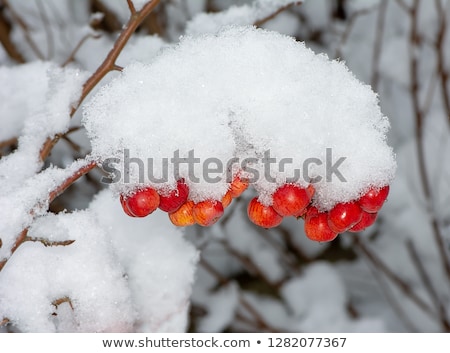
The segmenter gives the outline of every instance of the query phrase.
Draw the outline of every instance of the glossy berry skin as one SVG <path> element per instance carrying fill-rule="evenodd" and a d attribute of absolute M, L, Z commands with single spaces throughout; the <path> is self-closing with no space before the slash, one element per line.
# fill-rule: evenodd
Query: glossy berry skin
<path fill-rule="evenodd" d="M 205 200 L 194 205 L 193 210 L 193 215 L 196 223 L 202 226 L 210 226 L 217 222 L 224 213 L 224 209 L 222 204 L 220 201 L 212 200 Z"/>
<path fill-rule="evenodd" d="M 346 231 L 352 227 L 360 221 L 362 217 L 363 211 L 357 203 L 353 202 L 347 203 L 340 203 L 335 205 L 329 212 L 328 219 L 328 223 L 330 227 L 334 232 L 341 233 Z"/>
<path fill-rule="evenodd" d="M 242 178 L 238 175 L 234 177 L 234 178 L 230 185 L 229 191 L 230 191 L 232 198 L 236 198 L 240 196 L 248 187 L 249 183 L 246 179 Z"/>
<path fill-rule="evenodd" d="M 135 217 L 130 211 L 127 204 L 127 197 L 123 195 L 120 195 L 120 199 L 121 205 L 125 214 L 126 214 L 131 217 Z"/>
<path fill-rule="evenodd" d="M 256 196 L 250 202 L 247 208 L 247 213 L 250 221 L 259 226 L 267 229 L 272 228 L 278 226 L 282 222 L 283 218 L 276 212 L 272 206 L 266 206 L 259 202 Z"/>
<path fill-rule="evenodd" d="M 167 195 L 160 194 L 160 201 L 159 208 L 163 211 L 170 213 L 174 212 L 178 209 L 187 201 L 189 193 L 189 188 L 187 184 L 182 180 L 178 180 L 176 189 L 173 190 Z"/>
<path fill-rule="evenodd" d="M 376 213 L 370 213 L 363 211 L 362 217 L 360 221 L 351 228 L 348 230 L 351 232 L 358 232 L 362 231 L 373 224 L 374 223 L 376 219 L 378 214 Z"/>
<path fill-rule="evenodd" d="M 305 219 L 304 228 L 305 233 L 308 238 L 313 241 L 322 242 L 328 242 L 333 240 L 337 237 L 338 233 L 333 231 L 329 226 L 328 221 L 328 214 L 325 212 L 318 212 L 316 208 L 313 212 L 307 212 Z"/>
<path fill-rule="evenodd" d="M 122 205 L 126 214 L 136 217 L 146 217 L 157 209 L 159 205 L 160 198 L 157 192 L 152 188 L 149 187 L 144 189 L 136 191 L 135 193 L 129 196 L 124 197 L 121 200 Z"/>
<path fill-rule="evenodd" d="M 223 196 L 221 201 L 223 206 L 223 208 L 227 208 L 231 203 L 233 198 L 232 197 L 231 192 L 229 189 L 226 194 Z"/>
<path fill-rule="evenodd" d="M 180 207 L 175 212 L 169 213 L 169 218 L 172 223 L 177 226 L 180 227 L 190 226 L 196 224 L 193 214 L 194 202 L 190 200 L 189 200 Z"/>
<path fill-rule="evenodd" d="M 273 195 L 273 207 L 277 213 L 283 216 L 293 216 L 298 214 L 305 210 L 311 200 L 310 192 L 306 189 L 304 189 L 296 185 L 292 184 L 285 184 L 277 189 Z"/>
<path fill-rule="evenodd" d="M 372 188 L 358 200 L 360 207 L 365 211 L 370 213 L 374 213 L 379 211 L 383 205 L 389 193 L 389 185 L 388 185 L 380 189 Z"/>

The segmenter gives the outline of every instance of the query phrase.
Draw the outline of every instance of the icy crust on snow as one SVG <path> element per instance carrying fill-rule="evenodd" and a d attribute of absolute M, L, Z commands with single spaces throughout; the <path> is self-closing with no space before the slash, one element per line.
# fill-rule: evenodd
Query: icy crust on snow
<path fill-rule="evenodd" d="M 27 242 L 18 249 L 0 273 L 0 318 L 7 317 L 16 328 L 23 332 L 180 332 L 187 329 L 189 301 L 198 255 L 194 247 L 182 238 L 182 232 L 172 226 L 162 212 L 157 212 L 154 217 L 136 220 L 125 215 L 108 189 L 98 195 L 87 210 L 79 211 L 69 214 L 45 214 L 32 224 L 28 233 L 28 237 L 53 242 L 73 240 L 72 244 L 64 246 L 45 246 L 39 242 Z"/>
<path fill-rule="evenodd" d="M 122 172 L 118 189 L 128 188 L 142 181 L 137 163 L 130 163 L 129 182 L 124 179 L 124 149 L 128 150 L 129 156 L 140 158 L 148 168 L 147 158 L 153 158 L 152 175 L 158 178 L 163 175 L 162 161 L 166 157 L 169 161 L 168 182 L 161 184 L 147 179 L 147 169 L 142 170 L 146 183 L 160 189 L 174 184 L 173 166 L 170 161 L 177 149 L 181 157 L 188 157 L 188 152 L 192 149 L 201 162 L 195 164 L 194 173 L 200 182 L 191 181 L 187 163 L 181 164 L 179 174 L 187 180 L 191 189 L 191 198 L 197 201 L 209 198 L 220 199 L 227 189 L 225 165 L 233 158 L 239 158 L 241 165 L 245 158 L 260 158 L 245 165 L 258 171 L 259 177 L 254 184 L 263 203 L 270 204 L 272 192 L 294 174 L 295 168 L 300 171 L 300 185 L 306 185 L 310 178 L 323 177 L 316 185 L 315 205 L 328 210 L 336 203 L 356 199 L 371 186 L 385 186 L 393 179 L 396 166 L 393 150 L 385 143 L 390 121 L 380 112 L 376 94 L 354 77 L 342 62 L 329 60 L 325 55 L 316 55 L 302 44 L 287 36 L 250 27 L 229 27 L 214 35 L 187 36 L 176 46 L 164 50 L 150 64 L 134 63 L 127 67 L 121 76 L 100 90 L 87 105 L 84 111 L 84 123 L 92 140 L 93 154 L 104 160 L 114 156 L 121 160 L 114 167 Z M 203 178 L 202 166 L 207 158 L 218 158 L 224 166 L 222 173 L 212 174 L 221 178 L 219 182 L 209 182 Z M 277 182 L 264 178 L 264 152 L 269 150 L 278 163 L 284 158 L 292 158 L 293 163 L 284 165 L 284 170 L 271 164 L 271 175 Z M 309 166 L 308 177 L 304 172 L 305 161 L 316 159 Z M 341 178 L 332 170 L 337 165 Z"/>

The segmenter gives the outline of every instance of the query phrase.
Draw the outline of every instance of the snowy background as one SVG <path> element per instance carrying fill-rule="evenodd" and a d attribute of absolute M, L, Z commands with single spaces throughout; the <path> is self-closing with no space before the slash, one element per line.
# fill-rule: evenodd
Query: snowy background
<path fill-rule="evenodd" d="M 130 12 L 144 11 L 154 2 L 117 0 L 0 0 L 0 259 L 0 332 L 408 332 L 450 332 L 450 88 L 448 83 L 450 47 L 450 0 L 306 0 L 302 3 L 290 0 L 164 0 L 142 21 L 112 65 L 104 62 L 112 47 L 116 48 L 121 30 L 127 31 Z M 302 220 L 287 217 L 279 227 L 267 231 L 252 224 L 245 213 L 248 202 L 257 194 L 267 204 L 274 189 L 285 181 L 286 174 L 277 175 L 277 183 L 258 182 L 232 203 L 218 223 L 211 227 L 175 228 L 161 210 L 143 219 L 129 218 L 122 210 L 117 196 L 130 185 L 104 185 L 99 180 L 106 174 L 92 162 L 115 156 L 126 147 L 137 157 L 161 159 L 179 149 L 186 152 L 193 148 L 201 158 L 216 157 L 222 160 L 259 155 L 269 147 L 277 158 L 319 156 L 328 147 L 349 158 L 347 184 L 325 183 L 317 184 L 316 205 L 329 210 L 336 202 L 354 200 L 371 186 L 390 185 L 390 194 L 374 225 L 361 233 L 346 233 L 329 243 L 314 243 L 305 237 Z M 198 201 L 208 198 L 220 199 L 226 191 L 227 184 L 191 184 L 191 197 Z M 106 68 L 95 82 L 90 79 L 99 67 Z M 173 179 L 161 188 L 171 188 Z"/>

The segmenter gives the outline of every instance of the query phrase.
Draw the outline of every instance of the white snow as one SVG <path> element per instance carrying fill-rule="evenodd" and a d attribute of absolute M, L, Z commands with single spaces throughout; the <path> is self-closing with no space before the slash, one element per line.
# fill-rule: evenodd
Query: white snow
<path fill-rule="evenodd" d="M 235 5 L 228 8 L 227 10 L 216 13 L 201 13 L 195 16 L 192 20 L 187 23 L 185 33 L 189 35 L 208 33 L 217 33 L 224 27 L 231 25 L 246 25 L 253 24 L 259 20 L 263 20 L 276 12 L 283 7 L 296 3 L 301 3 L 301 1 L 289 0 L 255 0 L 249 5 L 245 4 L 240 6 Z"/>
<path fill-rule="evenodd" d="M 131 218 L 124 214 L 119 202 L 107 189 L 97 196 L 89 208 L 95 213 L 100 226 L 107 232 L 118 259 L 125 272 L 133 306 L 138 313 L 134 328 L 134 332 L 184 332 L 187 328 L 187 315 L 190 304 L 191 287 L 194 279 L 194 274 L 198 257 L 196 249 L 183 238 L 183 232 L 172 225 L 164 212 L 157 211 L 150 217 L 139 219 Z"/>
<path fill-rule="evenodd" d="M 232 158 L 263 157 L 266 150 L 279 161 L 283 158 L 292 158 L 294 163 L 286 166 L 284 172 L 271 168 L 277 183 L 265 180 L 262 162 L 251 166 L 258 170 L 260 177 L 255 184 L 263 202 L 270 205 L 271 193 L 292 174 L 295 167 L 303 174 L 303 162 L 310 158 L 319 158 L 323 164 L 310 169 L 310 177 L 323 176 L 322 182 L 315 184 L 317 191 L 314 202 L 321 208 L 329 209 L 336 203 L 356 199 L 371 186 L 388 185 L 394 176 L 396 166 L 392 149 L 385 143 L 389 122 L 379 109 L 377 96 L 368 87 L 357 80 L 342 63 L 315 54 L 301 43 L 277 33 L 246 27 L 230 27 L 214 35 L 185 37 L 177 47 L 165 49 L 151 64 L 134 63 L 128 66 L 120 77 L 102 88 L 85 107 L 84 123 L 92 140 L 93 153 L 103 160 L 113 157 L 120 158 L 119 169 L 124 173 L 124 149 L 129 150 L 129 156 L 142 159 L 144 166 L 144 180 L 140 179 L 138 163 L 131 163 L 130 184 L 122 178 L 119 191 L 142 182 L 161 189 L 174 183 L 173 164 L 169 163 L 169 177 L 167 183 L 157 183 L 147 179 L 147 159 L 152 158 L 154 162 L 153 172 L 156 178 L 163 175 L 161 166 L 164 158 L 172 158 L 177 150 L 185 158 L 192 149 L 201 162 L 195 164 L 194 172 L 199 181 L 190 180 L 187 163 L 180 164 L 180 175 L 188 180 L 193 200 L 220 199 L 227 189 L 226 170 L 213 175 L 222 179 L 213 184 L 203 178 L 202 165 L 207 158 L 217 158 L 225 167 Z M 339 170 L 346 182 L 332 175 L 333 180 L 326 180 L 326 149 L 331 149 L 330 166 L 342 157 L 346 158 Z M 301 179 L 300 183 L 305 186 L 307 181 Z"/>

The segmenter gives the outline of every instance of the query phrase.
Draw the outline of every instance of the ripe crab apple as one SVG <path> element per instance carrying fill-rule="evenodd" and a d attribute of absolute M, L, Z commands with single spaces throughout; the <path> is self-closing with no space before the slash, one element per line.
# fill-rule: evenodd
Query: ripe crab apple
<path fill-rule="evenodd" d="M 194 201 L 189 200 L 180 207 L 175 212 L 169 213 L 169 218 L 172 223 L 177 226 L 181 227 L 193 225 L 195 224 L 195 220 L 193 214 Z"/>
<path fill-rule="evenodd" d="M 284 184 L 275 191 L 273 195 L 273 207 L 277 213 L 283 216 L 291 216 L 296 215 L 302 212 L 307 206 L 311 202 L 310 191 L 299 186 L 294 184 Z"/>
<path fill-rule="evenodd" d="M 320 212 L 314 207 L 307 212 L 305 219 L 304 228 L 306 236 L 311 240 L 319 242 L 326 242 L 334 240 L 337 237 L 338 233 L 334 231 L 329 227 L 328 220 L 328 214 L 325 212 Z"/>
<path fill-rule="evenodd" d="M 185 183 L 184 179 L 177 180 L 177 187 L 168 194 L 164 195 L 160 193 L 160 201 L 159 208 L 163 211 L 170 213 L 174 212 L 182 206 L 187 200 L 189 193 L 189 186 Z"/>
<path fill-rule="evenodd" d="M 374 223 L 376 219 L 378 214 L 376 213 L 370 213 L 363 211 L 362 217 L 360 221 L 351 228 L 348 230 L 351 232 L 359 232 L 365 229 L 370 226 Z"/>
<path fill-rule="evenodd" d="M 355 225 L 361 220 L 363 212 L 359 205 L 353 201 L 348 203 L 339 203 L 334 206 L 328 213 L 328 223 L 330 227 L 333 231 L 337 233 L 341 233 L 346 231 Z"/>
<path fill-rule="evenodd" d="M 225 208 L 226 208 L 231 204 L 232 200 L 231 192 L 229 189 L 224 196 L 223 196 L 221 201 L 224 209 Z"/>
<path fill-rule="evenodd" d="M 256 196 L 250 202 L 248 205 L 247 211 L 249 219 L 255 224 L 261 227 L 266 228 L 272 228 L 277 226 L 283 221 L 283 217 L 276 212 L 272 206 L 266 206 L 259 202 Z"/>
<path fill-rule="evenodd" d="M 236 175 L 230 185 L 230 189 L 229 190 L 231 193 L 232 198 L 236 198 L 240 196 L 248 187 L 249 183 L 245 178 L 242 178 L 238 175 Z"/>
<path fill-rule="evenodd" d="M 217 222 L 223 214 L 224 210 L 223 206 L 221 202 L 216 200 L 205 200 L 194 205 L 193 210 L 193 215 L 196 223 L 202 226 L 210 226 Z"/>
<path fill-rule="evenodd" d="M 367 212 L 372 213 L 378 212 L 381 208 L 387 197 L 389 192 L 389 185 L 382 188 L 372 188 L 358 200 L 359 205 L 363 210 Z"/>
<path fill-rule="evenodd" d="M 150 214 L 156 210 L 159 206 L 160 198 L 157 192 L 151 187 L 146 187 L 148 188 L 138 190 L 133 194 L 129 196 L 125 196 L 121 202 L 125 212 L 129 215 L 136 217 L 144 217 Z"/>

